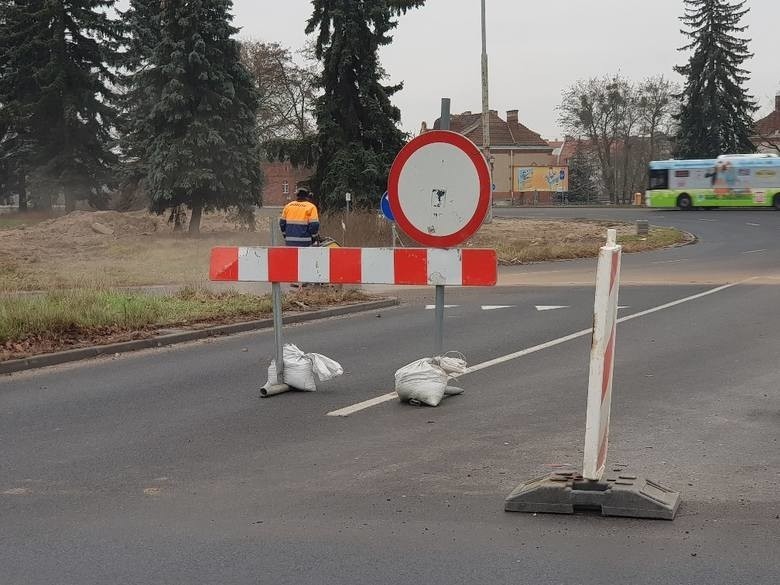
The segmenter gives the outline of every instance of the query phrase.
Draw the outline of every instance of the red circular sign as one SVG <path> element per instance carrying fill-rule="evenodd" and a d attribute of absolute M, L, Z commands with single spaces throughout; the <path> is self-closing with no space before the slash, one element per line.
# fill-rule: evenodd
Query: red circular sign
<path fill-rule="evenodd" d="M 450 248 L 459 245 L 475 234 L 480 227 L 489 209 L 491 194 L 491 180 L 489 167 L 483 155 L 475 144 L 465 137 L 454 132 L 438 130 L 425 133 L 409 142 L 398 154 L 391 168 L 388 185 L 388 197 L 397 225 L 408 235 L 422 245 L 440 248 Z"/>

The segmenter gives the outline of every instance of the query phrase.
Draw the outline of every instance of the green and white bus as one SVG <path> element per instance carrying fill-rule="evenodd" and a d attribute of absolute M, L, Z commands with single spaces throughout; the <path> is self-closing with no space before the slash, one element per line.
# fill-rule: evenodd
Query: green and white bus
<path fill-rule="evenodd" d="M 773 207 L 780 210 L 780 156 L 772 154 L 751 154 L 747 155 L 725 155 L 709 160 L 682 160 L 652 161 L 649 166 L 649 183 L 645 198 L 645 206 L 653 208 L 678 208 L 684 210 L 699 208 L 732 207 Z"/>

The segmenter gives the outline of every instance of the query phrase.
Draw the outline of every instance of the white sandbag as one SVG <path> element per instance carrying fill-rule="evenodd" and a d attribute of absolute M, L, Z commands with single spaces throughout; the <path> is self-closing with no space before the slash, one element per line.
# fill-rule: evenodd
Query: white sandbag
<path fill-rule="evenodd" d="M 311 359 L 314 373 L 315 373 L 320 381 L 325 381 L 343 375 L 343 368 L 339 363 L 321 354 L 315 353 L 309 353 L 305 355 Z"/>
<path fill-rule="evenodd" d="M 461 375 L 465 373 L 467 369 L 467 363 L 464 355 L 457 352 L 449 352 L 443 356 L 434 358 L 435 362 L 451 377 Z"/>
<path fill-rule="evenodd" d="M 286 344 L 283 349 L 283 354 L 284 368 L 283 375 L 284 383 L 297 390 L 310 391 L 317 391 L 312 360 L 297 347 L 293 344 Z"/>
<path fill-rule="evenodd" d="M 395 388 L 400 400 L 432 406 L 437 406 L 444 396 L 449 376 L 442 368 L 435 364 L 433 358 L 424 358 L 406 365 L 395 372 Z"/>
<path fill-rule="evenodd" d="M 272 359 L 267 371 L 267 382 L 260 389 L 268 390 L 272 386 L 278 385 L 278 374 L 275 359 Z"/>

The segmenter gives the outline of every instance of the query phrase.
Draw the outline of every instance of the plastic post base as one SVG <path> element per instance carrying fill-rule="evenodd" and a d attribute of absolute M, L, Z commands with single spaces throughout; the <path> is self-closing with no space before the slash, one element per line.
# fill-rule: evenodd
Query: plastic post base
<path fill-rule="evenodd" d="M 571 472 L 556 472 L 521 484 L 505 500 L 505 511 L 515 512 L 571 514 L 580 511 L 600 511 L 601 515 L 653 519 L 673 520 L 681 502 L 681 494 L 650 480 L 631 475 L 610 475 L 601 481 L 586 480 L 581 475 Z"/>

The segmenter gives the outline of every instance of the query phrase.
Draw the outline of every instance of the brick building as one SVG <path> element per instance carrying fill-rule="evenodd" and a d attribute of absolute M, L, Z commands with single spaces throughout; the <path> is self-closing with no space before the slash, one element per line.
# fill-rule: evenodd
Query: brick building
<path fill-rule="evenodd" d="M 494 197 L 496 201 L 504 200 L 519 204 L 547 203 L 555 199 L 557 192 L 566 184 L 568 172 L 564 165 L 558 165 L 557 157 L 553 155 L 553 148 L 538 134 L 519 122 L 517 109 L 506 111 L 506 120 L 502 119 L 495 110 L 491 110 L 489 115 L 490 133 L 490 151 L 493 169 Z M 483 143 L 482 114 L 468 111 L 451 117 L 450 129 L 465 136 L 481 148 Z M 566 181 L 561 180 L 557 183 L 561 169 L 566 174 Z M 436 119 L 433 129 L 440 129 L 440 120 Z M 421 132 L 429 131 L 427 125 L 423 123 Z M 550 182 L 545 179 L 549 174 Z"/>
<path fill-rule="evenodd" d="M 759 151 L 774 153 L 780 151 L 780 91 L 775 98 L 775 110 L 765 117 L 756 123 L 756 135 L 753 140 Z"/>
<path fill-rule="evenodd" d="M 288 162 L 271 162 L 265 161 L 260 165 L 264 176 L 262 195 L 263 206 L 268 207 L 283 206 L 295 196 L 296 187 L 310 178 L 313 173 L 312 169 L 305 167 L 296 167 Z"/>

